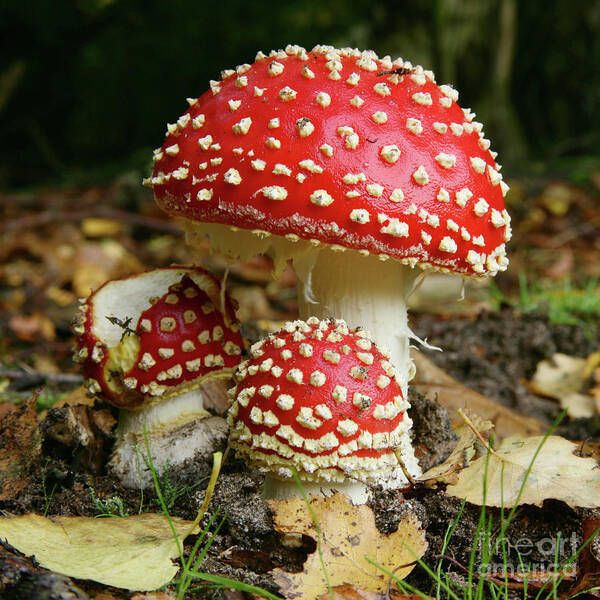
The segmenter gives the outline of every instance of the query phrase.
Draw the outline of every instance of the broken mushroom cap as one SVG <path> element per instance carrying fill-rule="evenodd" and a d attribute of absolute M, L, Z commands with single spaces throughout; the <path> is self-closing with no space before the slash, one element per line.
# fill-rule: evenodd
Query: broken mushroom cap
<path fill-rule="evenodd" d="M 170 267 L 108 282 L 90 295 L 81 306 L 74 325 L 77 341 L 76 361 L 80 363 L 90 392 L 103 394 L 106 399 L 119 408 L 136 409 L 195 387 L 211 377 L 228 377 L 239 363 L 243 343 L 230 300 L 226 300 L 225 313 L 220 310 L 220 284 L 212 275 L 198 267 Z"/>
<path fill-rule="evenodd" d="M 144 182 L 153 188 L 157 203 L 168 213 L 182 217 L 191 243 L 208 233 L 213 247 L 231 258 L 249 259 L 255 253 L 269 254 L 279 269 L 291 258 L 299 281 L 299 316 L 305 320 L 309 315 L 344 318 L 352 327 L 365 326 L 382 346 L 389 348 L 405 395 L 413 369 L 408 350 L 410 337 L 405 300 L 414 282 L 414 266 L 481 279 L 506 269 L 505 244 L 511 237 L 510 220 L 503 200 L 508 189 L 481 125 L 472 112 L 457 105 L 458 92 L 448 85 L 438 85 L 432 72 L 399 59 L 379 58 L 374 52 L 318 46 L 309 52 L 296 45 L 266 55 L 259 51 L 255 62 L 225 71 L 199 99 L 189 98 L 189 109 L 174 123 L 168 125 L 164 144 L 154 152 L 154 174 Z"/>
<path fill-rule="evenodd" d="M 103 395 L 110 403 L 122 409 L 116 443 L 111 464 L 124 484 L 137 488 L 140 478 L 136 446 L 144 447 L 143 432 L 147 431 L 153 460 L 160 470 L 167 462 L 176 466 L 188 459 L 210 454 L 214 446 L 225 439 L 228 431 L 224 419 L 210 416 L 204 405 L 207 396 L 223 394 L 234 369 L 240 363 L 243 344 L 231 301 L 225 294 L 221 299 L 221 287 L 218 280 L 201 268 L 173 266 L 107 282 L 83 302 L 72 326 L 78 340 L 74 359 L 80 363 L 90 392 Z M 147 471 L 143 483 L 150 483 Z"/>
<path fill-rule="evenodd" d="M 306 321 L 288 322 L 281 331 L 252 346 L 251 359 L 241 365 L 236 376 L 237 385 L 231 393 L 234 400 L 229 412 L 230 444 L 237 454 L 268 475 L 266 489 L 267 497 L 286 497 L 296 486 L 292 478 L 294 470 L 310 489 L 330 488 L 348 492 L 356 503 L 366 501 L 366 486 L 379 485 L 389 488 L 401 487 L 407 483 L 399 459 L 411 475 L 417 476 L 420 471 L 411 446 L 409 431 L 412 423 L 405 410 L 409 407 L 395 378 L 395 371 L 387 356 L 377 348 L 366 331 L 350 331 L 343 320 L 327 321 L 311 318 Z"/>

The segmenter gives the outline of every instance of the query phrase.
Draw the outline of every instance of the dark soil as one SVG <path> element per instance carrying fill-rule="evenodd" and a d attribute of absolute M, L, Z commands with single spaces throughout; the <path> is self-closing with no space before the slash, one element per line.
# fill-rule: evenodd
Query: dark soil
<path fill-rule="evenodd" d="M 474 320 L 438 320 L 428 316 L 417 317 L 416 331 L 431 343 L 443 347 L 445 351 L 428 353 L 435 362 L 463 383 L 515 409 L 550 422 L 558 415 L 557 403 L 534 397 L 520 381 L 531 377 L 538 362 L 558 351 L 583 357 L 598 348 L 598 340 L 591 340 L 578 328 L 552 325 L 544 317 L 504 311 L 482 315 Z M 33 512 L 40 514 L 96 516 L 100 511 L 98 500 L 119 499 L 126 514 L 137 514 L 142 499 L 138 491 L 124 489 L 105 468 L 114 438 L 115 415 L 100 402 L 93 406 L 64 407 L 50 410 L 32 437 L 40 441 L 32 449 L 33 458 L 23 463 L 20 477 L 29 480 L 25 488 L 0 500 L 0 509 L 14 514 Z M 251 472 L 230 454 L 218 480 L 204 524 L 216 514 L 212 529 L 220 527 L 201 569 L 278 592 L 269 572 L 276 567 L 299 572 L 308 553 L 315 551 L 315 541 L 305 537 L 300 548 L 284 547 L 273 527 L 271 511 L 261 495 L 262 476 Z M 442 553 L 444 536 L 461 512 L 461 502 L 444 494 L 442 489 L 415 488 L 411 491 L 375 491 L 370 503 L 378 529 L 385 534 L 395 531 L 407 511 L 413 511 L 423 523 L 430 546 L 424 561 L 433 567 Z M 509 559 L 516 561 L 516 552 L 531 544 L 530 561 L 547 564 L 555 559 L 548 553 L 545 540 L 556 540 L 559 530 L 565 543 L 558 556 L 565 559 L 572 553 L 572 544 L 581 545 L 583 515 L 557 502 L 547 502 L 543 508 L 520 507 L 507 533 Z M 10 599 L 33 598 L 79 600 L 90 598 L 106 588 L 90 582 L 74 582 L 38 567 L 32 560 L 5 546 L 0 549 L 0 597 Z M 416 451 L 424 470 L 442 462 L 452 449 L 456 439 L 446 411 L 431 399 L 411 391 L 410 396 Z M 452 559 L 444 562 L 444 569 L 462 578 L 461 564 L 468 566 L 481 513 L 480 507 L 466 505 L 444 554 Z M 178 481 L 175 471 L 163 483 L 168 489 L 170 514 L 193 520 L 203 501 L 206 477 L 193 484 Z M 567 424 L 565 431 L 580 439 L 599 435 L 600 426 L 588 421 Z M 432 590 L 432 579 L 417 567 L 408 580 L 425 592 Z M 154 495 L 144 493 L 143 511 L 160 511 Z M 497 536 L 499 519 L 498 510 L 488 512 L 493 518 L 492 533 Z M 131 593 L 109 588 L 115 598 L 131 598 Z M 476 565 L 481 559 L 480 545 L 475 554 Z M 208 473 L 210 465 L 203 465 L 198 472 Z M 204 597 L 200 592 L 189 598 Z"/>
<path fill-rule="evenodd" d="M 575 326 L 554 324 L 543 314 L 521 313 L 507 309 L 493 313 L 484 312 L 474 319 L 443 320 L 432 315 L 418 315 L 415 319 L 415 330 L 418 335 L 443 351 L 422 350 L 429 358 L 455 378 L 474 390 L 519 412 L 536 417 L 550 425 L 560 413 L 558 402 L 534 396 L 523 384 L 523 380 L 531 379 L 539 362 L 550 357 L 557 352 L 580 357 L 586 357 L 600 348 L 599 332 Z M 585 439 L 576 435 L 574 439 Z"/>

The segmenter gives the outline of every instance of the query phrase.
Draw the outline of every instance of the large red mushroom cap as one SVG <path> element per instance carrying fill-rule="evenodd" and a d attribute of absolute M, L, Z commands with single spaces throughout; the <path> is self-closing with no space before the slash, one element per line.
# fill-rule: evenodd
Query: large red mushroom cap
<path fill-rule="evenodd" d="M 235 451 L 264 472 L 281 479 L 290 479 L 295 469 L 304 481 L 334 483 L 347 481 L 396 486 L 404 481 L 396 453 L 400 453 L 407 469 L 415 476 L 420 470 L 411 448 L 409 433 L 411 421 L 406 412 L 408 405 L 395 378 L 395 371 L 387 356 L 378 349 L 364 330 L 350 331 L 344 321 L 324 321 L 313 317 L 306 321 L 290 322 L 278 333 L 251 347 L 252 358 L 240 366 L 237 376 L 238 381 L 229 415 L 231 429 L 230 442 Z"/>
<path fill-rule="evenodd" d="M 222 308 L 219 281 L 202 268 L 177 266 L 155 270 L 106 283 L 88 297 L 81 307 L 74 324 L 74 330 L 78 337 L 75 358 L 81 364 L 91 392 L 101 392 L 115 406 L 129 409 L 142 408 L 199 386 L 211 377 L 229 377 L 240 361 L 243 342 L 230 300 L 226 295 Z"/>
<path fill-rule="evenodd" d="M 190 108 L 173 124 L 169 124 L 165 144 L 155 152 L 154 175 L 147 181 L 153 188 L 158 204 L 167 212 L 192 222 L 216 223 L 251 231 L 258 236 L 273 234 L 294 241 L 304 240 L 315 246 L 326 244 L 432 269 L 455 272 L 467 276 L 492 275 L 506 268 L 505 243 L 510 237 L 510 220 L 503 201 L 507 189 L 480 123 L 473 120 L 474 114 L 458 105 L 458 93 L 448 85 L 437 85 L 432 72 L 399 59 L 379 58 L 373 52 L 318 46 L 309 52 L 295 45 L 281 51 L 257 55 L 256 62 L 223 72 L 221 80 L 211 82 L 211 89 L 197 99 L 189 99 Z"/>

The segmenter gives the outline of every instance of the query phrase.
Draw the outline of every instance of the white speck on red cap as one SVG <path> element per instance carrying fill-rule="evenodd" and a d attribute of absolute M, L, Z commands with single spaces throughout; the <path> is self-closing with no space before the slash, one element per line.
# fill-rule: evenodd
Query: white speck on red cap
<path fill-rule="evenodd" d="M 413 99 L 415 103 L 422 105 L 428 106 L 432 105 L 432 101 L 431 94 L 427 92 L 417 92 L 412 95 L 412 99 Z"/>
<path fill-rule="evenodd" d="M 406 128 L 412 133 L 416 135 L 420 135 L 423 131 L 422 123 L 419 119 L 413 118 L 408 118 L 406 121 Z"/>
<path fill-rule="evenodd" d="M 429 182 L 429 176 L 424 166 L 421 165 L 416 169 L 412 175 L 413 179 L 418 185 L 423 186 L 427 185 Z"/>
<path fill-rule="evenodd" d="M 284 70 L 284 65 L 276 61 L 272 61 L 274 62 L 271 62 L 268 68 L 268 74 L 273 77 L 274 77 L 278 76 L 282 74 Z"/>
<path fill-rule="evenodd" d="M 287 102 L 291 101 L 296 99 L 297 93 L 295 90 L 288 86 L 286 86 L 279 91 L 279 97 L 282 101 Z"/>
<path fill-rule="evenodd" d="M 334 200 L 332 196 L 325 190 L 320 189 L 313 192 L 310 196 L 310 201 L 315 205 L 324 207 L 328 206 L 332 204 Z"/>

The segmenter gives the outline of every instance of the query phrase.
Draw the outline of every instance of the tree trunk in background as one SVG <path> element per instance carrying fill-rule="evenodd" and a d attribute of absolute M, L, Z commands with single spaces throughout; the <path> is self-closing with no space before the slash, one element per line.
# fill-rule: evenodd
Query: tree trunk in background
<path fill-rule="evenodd" d="M 492 140 L 494 150 L 499 151 L 501 160 L 510 163 L 517 163 L 527 155 L 517 116 L 513 110 L 510 96 L 515 43 L 517 30 L 516 0 L 436 0 L 434 11 L 436 58 L 438 80 L 456 85 L 460 89 L 461 69 L 475 67 L 481 72 L 481 65 L 476 64 L 478 57 L 472 55 L 479 52 L 479 60 L 489 63 L 479 96 L 474 98 L 475 110 L 480 110 L 486 133 Z M 489 34 L 495 28 L 495 35 Z"/>
<path fill-rule="evenodd" d="M 489 127 L 493 127 L 494 140 L 498 148 L 502 149 L 501 159 L 507 163 L 517 164 L 527 157 L 527 150 L 520 126 L 518 117 L 513 108 L 510 96 L 514 61 L 514 51 L 518 26 L 517 21 L 516 0 L 499 0 L 498 13 L 498 39 L 490 85 L 486 88 L 487 92 L 482 105 L 486 113 Z"/>

